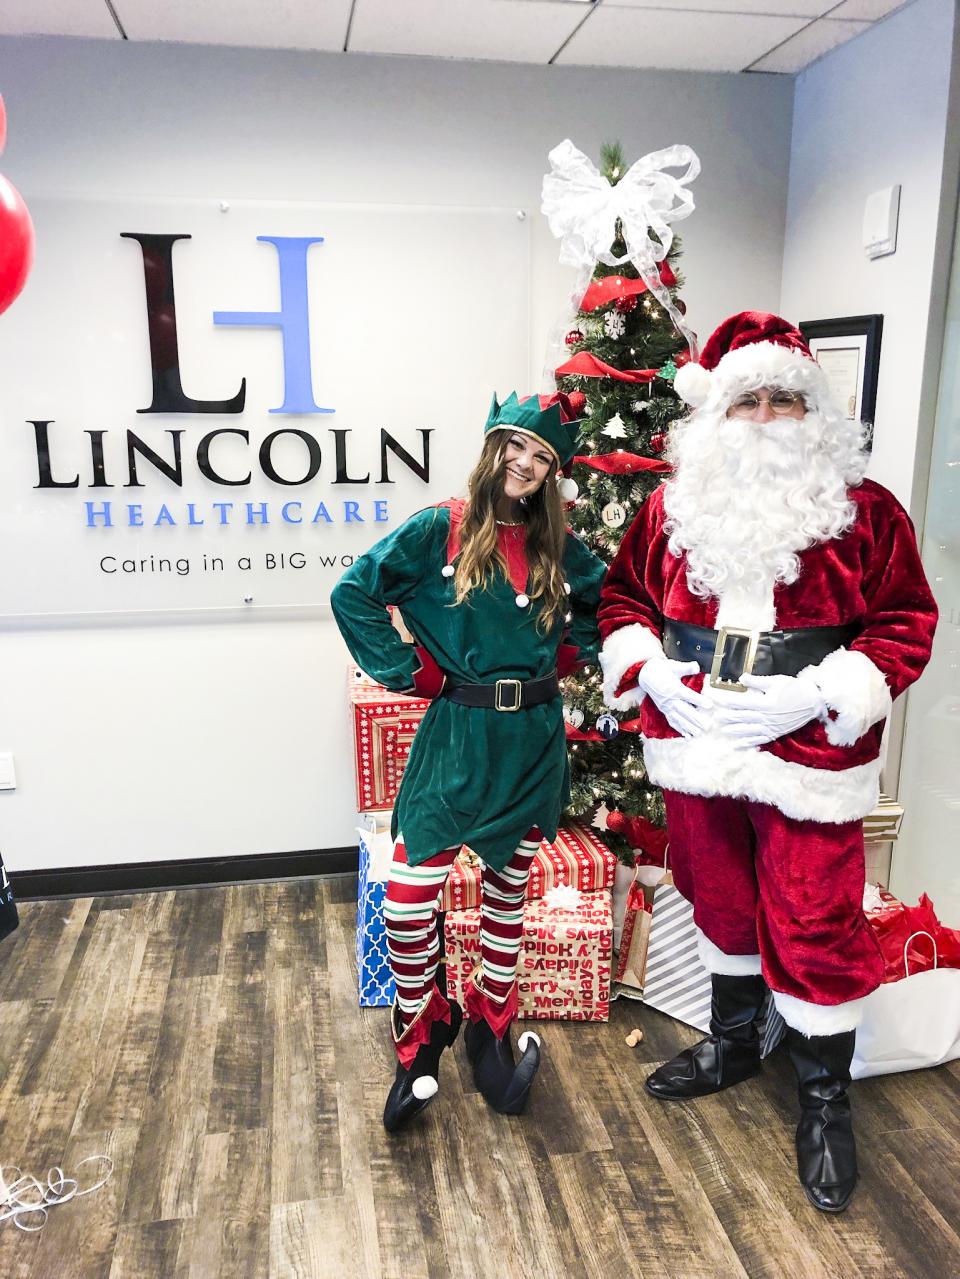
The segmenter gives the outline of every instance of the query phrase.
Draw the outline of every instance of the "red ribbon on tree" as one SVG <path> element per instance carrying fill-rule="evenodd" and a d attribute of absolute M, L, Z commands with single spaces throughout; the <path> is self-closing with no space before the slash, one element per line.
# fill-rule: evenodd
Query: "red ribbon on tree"
<path fill-rule="evenodd" d="M 640 294 L 647 291 L 647 286 L 641 278 L 630 278 L 612 274 L 601 279 L 592 281 L 583 296 L 579 309 L 585 312 L 591 312 L 616 300 Z M 667 261 L 660 263 L 659 271 L 662 283 L 668 287 L 676 286 L 677 280 Z"/>
<path fill-rule="evenodd" d="M 613 367 L 586 351 L 582 351 L 555 369 L 556 376 L 575 375 L 586 377 L 605 377 L 632 384 L 648 384 L 660 373 L 657 369 L 643 369 L 621 370 Z"/>
<path fill-rule="evenodd" d="M 621 475 L 644 471 L 659 473 L 671 472 L 672 467 L 660 458 L 650 458 L 621 450 L 616 450 L 606 454 L 586 455 L 576 455 L 572 461 L 611 475 Z"/>
<path fill-rule="evenodd" d="M 568 741 L 580 741 L 599 742 L 605 740 L 599 732 L 593 729 L 583 731 L 574 727 L 568 721 L 565 725 L 566 737 Z"/>

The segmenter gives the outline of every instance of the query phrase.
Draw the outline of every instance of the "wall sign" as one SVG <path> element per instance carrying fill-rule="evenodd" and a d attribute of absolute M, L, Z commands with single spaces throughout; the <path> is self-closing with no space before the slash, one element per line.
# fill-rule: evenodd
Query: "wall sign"
<path fill-rule="evenodd" d="M 0 613 L 22 615 L 229 607 L 320 604 L 351 560 L 414 510 L 459 491 L 478 450 L 490 392 L 524 387 L 528 365 L 528 231 L 512 211 L 170 201 L 94 201 L 31 201 L 38 241 L 35 271 L 17 307 L 0 321 L 0 524 L 5 569 Z"/>

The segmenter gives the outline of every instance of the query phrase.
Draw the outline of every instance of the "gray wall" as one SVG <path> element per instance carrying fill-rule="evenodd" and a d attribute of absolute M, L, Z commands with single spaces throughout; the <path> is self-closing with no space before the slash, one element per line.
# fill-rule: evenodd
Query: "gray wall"
<path fill-rule="evenodd" d="M 602 71 L 46 39 L 0 40 L 0 80 L 10 118 L 10 141 L 1 166 L 27 197 L 73 193 L 517 206 L 532 211 L 532 385 L 539 380 L 539 354 L 571 281 L 536 210 L 548 149 L 568 135 L 591 156 L 605 139 L 620 137 L 630 157 L 677 142 L 692 144 L 704 164 L 695 188 L 698 211 L 683 226 L 690 320 L 704 335 L 731 310 L 779 303 L 793 83 L 786 77 Z M 4 856 L 12 868 L 331 847 L 352 842 L 355 817 L 344 687 L 346 654 L 331 621 L 247 624 L 193 624 L 12 633 L 2 636 L 8 668 L 18 675 L 5 692 L 1 747 L 16 753 L 21 786 L 0 798 Z"/>

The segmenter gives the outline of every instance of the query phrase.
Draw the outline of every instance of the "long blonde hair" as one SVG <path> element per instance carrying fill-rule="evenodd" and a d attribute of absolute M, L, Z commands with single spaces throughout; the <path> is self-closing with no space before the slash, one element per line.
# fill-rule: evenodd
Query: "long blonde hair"
<path fill-rule="evenodd" d="M 461 604 L 472 590 L 486 588 L 497 570 L 508 579 L 508 567 L 497 541 L 496 505 L 503 492 L 505 468 L 505 446 L 510 431 L 506 429 L 488 432 L 480 458 L 468 481 L 468 500 L 461 525 L 460 548 L 455 571 L 455 604 Z M 565 616 L 567 604 L 562 567 L 566 530 L 564 511 L 555 480 L 557 465 L 554 460 L 543 484 L 521 507 L 521 519 L 526 527 L 526 554 L 529 567 L 528 594 L 531 600 L 542 599 L 542 605 L 537 621 L 538 628 L 545 633 Z"/>

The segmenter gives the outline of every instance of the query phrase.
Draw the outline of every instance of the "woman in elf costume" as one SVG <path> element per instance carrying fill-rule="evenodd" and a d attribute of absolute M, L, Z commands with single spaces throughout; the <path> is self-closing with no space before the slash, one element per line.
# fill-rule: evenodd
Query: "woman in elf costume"
<path fill-rule="evenodd" d="M 517 1014 L 516 972 L 529 867 L 542 835 L 553 840 L 570 791 L 559 674 L 596 657 L 598 638 L 595 616 L 604 566 L 566 527 L 562 501 L 577 496 L 571 480 L 555 481 L 574 455 L 583 396 L 518 397 L 514 392 L 502 405 L 494 397 L 481 456 L 470 477 L 468 499 L 447 501 L 417 513 L 354 564 L 335 587 L 331 602 L 341 633 L 360 667 L 388 688 L 433 698 L 414 740 L 395 807 L 392 832 L 397 841 L 385 902 L 388 948 L 398 990 L 391 1023 L 399 1066 L 383 1113 L 387 1131 L 395 1131 L 425 1107 L 437 1090 L 440 1055 L 457 1037 L 463 1014 L 437 984 L 439 950 L 437 912 L 442 886 L 463 843 L 482 859 L 481 960 L 466 991 L 466 1047 L 479 1091 L 500 1114 L 522 1112 L 539 1063 L 540 1039 L 531 1032 L 520 1037 L 517 1063 L 508 1031 Z M 397 605 L 416 644 L 405 644 L 390 621 L 386 605 Z"/>

